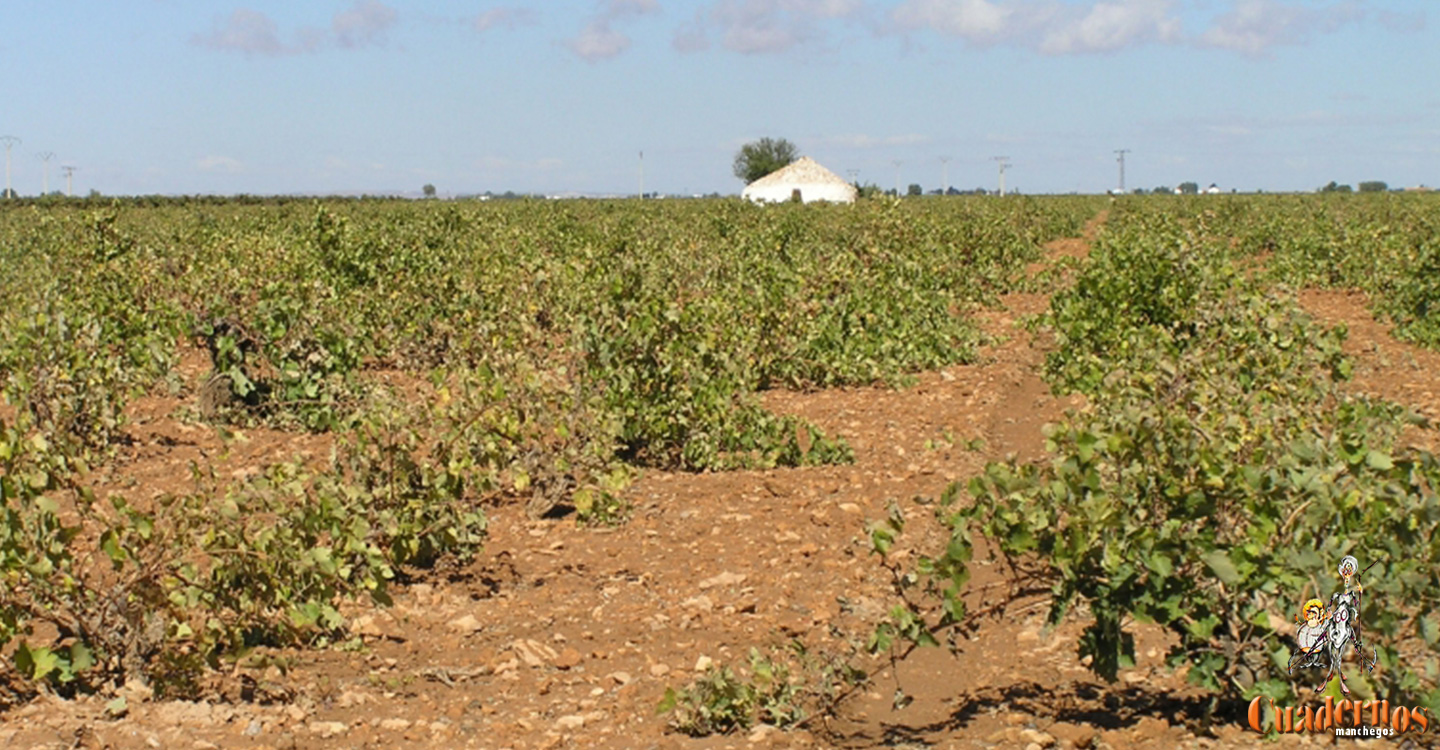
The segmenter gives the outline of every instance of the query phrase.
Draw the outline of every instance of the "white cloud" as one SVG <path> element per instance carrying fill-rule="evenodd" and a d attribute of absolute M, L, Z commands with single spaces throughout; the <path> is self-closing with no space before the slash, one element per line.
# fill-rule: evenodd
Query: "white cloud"
<path fill-rule="evenodd" d="M 315 52 L 331 44 L 347 49 L 383 44 L 385 34 L 397 21 L 398 16 L 394 9 L 376 0 L 357 0 L 351 8 L 333 15 L 330 30 L 312 27 L 301 27 L 292 34 L 293 42 L 285 42 L 275 21 L 264 13 L 246 8 L 237 9 L 229 17 L 217 21 L 209 33 L 192 35 L 191 42 L 218 51 L 257 55 L 276 56 Z"/>
<path fill-rule="evenodd" d="M 1047 54 L 1070 54 L 1100 52 L 1111 52 L 1142 43 L 1153 42 L 1173 43 L 1181 38 L 1180 22 L 1174 15 L 1171 0 L 1116 0 L 1097 3 L 1079 18 L 1067 18 L 1047 30 L 1040 43 L 1039 50 Z"/>
<path fill-rule="evenodd" d="M 482 12 L 472 20 L 471 24 L 475 31 L 482 33 L 491 29 L 503 27 L 513 29 L 521 25 L 533 24 L 535 20 L 535 13 L 531 9 L 508 7 L 500 7 Z"/>
<path fill-rule="evenodd" d="M 676 50 L 683 53 L 699 52 L 709 49 L 710 43 L 705 30 L 705 20 L 703 10 L 697 13 L 694 21 L 677 29 L 672 38 L 672 47 Z"/>
<path fill-rule="evenodd" d="M 632 44 L 629 37 L 612 29 L 608 21 L 595 20 L 585 26 L 577 36 L 566 41 L 566 45 L 578 56 L 587 61 L 592 62 L 613 58 L 625 51 Z"/>
<path fill-rule="evenodd" d="M 1318 7 L 1313 4 L 1300 4 L 1281 2 L 1277 0 L 1238 0 L 1230 11 L 1216 18 L 1212 26 L 1199 36 L 1198 43 L 1203 46 L 1232 50 L 1253 57 L 1265 56 L 1274 47 L 1282 45 L 1302 44 L 1317 32 L 1333 32 L 1344 26 L 1362 21 L 1366 13 L 1358 4 L 1350 2 Z"/>
<path fill-rule="evenodd" d="M 661 12 L 658 0 L 609 0 L 603 4 L 602 16 L 611 19 L 620 18 L 626 16 L 637 16 Z"/>
<path fill-rule="evenodd" d="M 276 55 L 286 54 L 294 50 L 281 42 L 276 23 L 266 15 L 257 11 L 241 8 L 234 11 L 226 20 L 217 22 L 211 33 L 192 35 L 192 42 L 215 50 L 240 52 L 247 54 Z"/>
<path fill-rule="evenodd" d="M 953 36 L 977 43 L 991 43 L 1026 30 L 1035 25 L 1034 9 L 1010 2 L 985 0 L 907 0 L 891 11 L 891 21 L 903 30 L 928 29 L 944 35 Z"/>
<path fill-rule="evenodd" d="M 693 51 L 709 48 L 709 32 L 716 31 L 725 49 L 745 54 L 755 54 L 781 52 L 821 36 L 819 22 L 857 17 L 865 10 L 863 0 L 720 0 L 698 12 L 694 23 L 677 31 L 672 43 L 680 51 Z"/>
<path fill-rule="evenodd" d="M 203 171 L 235 173 L 243 171 L 244 167 L 243 163 L 231 157 L 220 155 L 208 155 L 196 161 L 196 167 Z"/>
<path fill-rule="evenodd" d="M 1292 39 L 1305 14 L 1305 9 L 1285 5 L 1269 0 L 1240 0 L 1232 10 L 1216 19 L 1214 25 L 1201 35 L 1199 40 L 1202 45 L 1234 50 L 1249 55 L 1260 55 L 1276 44 Z"/>
<path fill-rule="evenodd" d="M 341 47 L 350 48 L 383 44 L 385 32 L 396 24 L 397 14 L 395 10 L 376 0 L 357 0 L 352 9 L 336 14 L 332 21 L 332 28 L 336 41 Z"/>
<path fill-rule="evenodd" d="M 722 41 L 726 48 L 743 54 L 770 53 L 784 51 L 798 44 L 804 37 L 804 29 L 794 26 L 782 25 L 774 20 L 764 20 L 730 24 L 723 34 Z"/>
<path fill-rule="evenodd" d="M 1181 24 L 1174 10 L 1175 0 L 1108 0 L 1079 5 L 1048 0 L 906 0 L 891 11 L 890 21 L 894 29 L 903 32 L 926 30 L 982 46 L 1005 44 L 1035 48 L 1045 54 L 1060 55 L 1111 52 L 1149 42 L 1174 43 L 1182 38 Z"/>
<path fill-rule="evenodd" d="M 598 13 L 588 21 L 576 37 L 564 40 L 564 44 L 578 56 L 591 63 L 616 57 L 631 46 L 631 39 L 625 34 L 615 30 L 612 24 L 618 20 L 660 13 L 661 9 L 658 0 L 602 0 Z"/>
<path fill-rule="evenodd" d="M 901 33 L 928 31 L 979 46 L 1003 44 L 1034 49 L 1044 54 L 1063 55 L 1114 52 L 1145 44 L 1191 44 L 1235 51 L 1248 56 L 1262 56 L 1277 45 L 1304 43 L 1316 34 L 1331 32 L 1363 21 L 1372 16 L 1385 26 L 1397 23 L 1393 15 L 1383 11 L 1370 12 L 1360 0 L 1344 0 L 1322 4 L 1287 0 L 1233 0 L 1200 34 L 1186 34 L 1179 17 L 1180 0 L 1091 0 L 1087 2 L 1064 2 L 1060 0 L 904 0 L 888 13 L 889 30 Z M 1191 4 L 1201 8 L 1209 6 L 1194 0 Z M 1423 16 L 1411 21 L 1423 24 Z"/>

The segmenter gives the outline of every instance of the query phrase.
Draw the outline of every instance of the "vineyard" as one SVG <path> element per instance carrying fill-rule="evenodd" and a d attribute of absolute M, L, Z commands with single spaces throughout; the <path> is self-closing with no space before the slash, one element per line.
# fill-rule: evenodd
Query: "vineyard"
<path fill-rule="evenodd" d="M 947 199 L 756 207 L 736 201 L 48 201 L 0 203 L 0 573 L 0 744 L 23 746 L 365 747 L 925 746 L 951 739 L 988 746 L 1173 746 L 1207 734 L 1240 746 L 1243 705 L 1256 695 L 1293 704 L 1313 695 L 1321 675 L 1285 671 L 1300 604 L 1336 590 L 1335 562 L 1348 553 L 1368 565 L 1361 621 L 1379 659 L 1373 674 L 1345 667 L 1351 690 L 1440 712 L 1440 460 L 1440 409 L 1440 205 L 1426 195 Z M 1328 321 L 1313 301 L 1334 293 L 1365 301 L 1364 320 Z M 1375 327 L 1384 342 L 1358 351 L 1345 323 Z M 1403 369 L 1406 387 L 1376 386 Z"/>

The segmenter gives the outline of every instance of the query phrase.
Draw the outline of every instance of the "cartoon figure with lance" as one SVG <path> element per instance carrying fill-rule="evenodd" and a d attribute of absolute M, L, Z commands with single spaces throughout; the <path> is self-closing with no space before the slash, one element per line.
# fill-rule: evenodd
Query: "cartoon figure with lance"
<path fill-rule="evenodd" d="M 1346 644 L 1351 644 L 1359 657 L 1361 668 L 1373 672 L 1377 661 L 1374 646 L 1368 660 L 1364 653 L 1360 630 L 1359 617 L 1363 587 L 1359 581 L 1358 559 L 1347 554 L 1337 568 L 1342 580 L 1342 587 L 1333 594 L 1328 607 L 1324 607 L 1318 598 L 1307 601 L 1303 609 L 1305 623 L 1297 630 L 1296 639 L 1298 650 L 1292 653 L 1288 669 L 1327 666 L 1327 674 L 1316 691 L 1322 691 L 1333 675 L 1339 676 L 1342 693 L 1349 693 L 1343 674 L 1342 661 Z M 1365 573 L 1376 564 L 1378 560 L 1365 569 Z"/>

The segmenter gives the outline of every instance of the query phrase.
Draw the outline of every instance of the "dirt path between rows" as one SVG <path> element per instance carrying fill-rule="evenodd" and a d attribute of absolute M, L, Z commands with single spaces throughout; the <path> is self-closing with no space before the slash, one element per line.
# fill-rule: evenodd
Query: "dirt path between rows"
<path fill-rule="evenodd" d="M 1407 406 L 1429 422 L 1429 426 L 1409 430 L 1406 435 L 1407 442 L 1434 453 L 1440 453 L 1440 353 L 1397 339 L 1392 332 L 1393 326 L 1376 320 L 1370 310 L 1368 297 L 1360 291 L 1305 289 L 1298 294 L 1299 305 L 1327 326 L 1345 325 L 1348 333 L 1343 349 L 1354 361 L 1355 365 L 1350 386 L 1354 391 L 1374 396 Z"/>
<path fill-rule="evenodd" d="M 1137 633 L 1138 664 L 1115 685 L 1101 684 L 1075 656 L 1078 619 L 1047 632 L 1042 598 L 1007 598 L 999 573 L 980 563 L 972 585 L 972 611 L 995 606 L 956 657 L 942 649 L 919 650 L 892 672 L 886 659 L 860 659 L 874 681 L 828 726 L 694 738 L 671 732 L 655 711 L 667 687 L 681 688 L 708 664 L 740 665 L 750 650 L 802 640 L 811 650 L 844 652 L 847 642 L 865 637 L 892 603 L 887 572 L 868 553 L 865 526 L 896 502 L 913 522 L 894 556 L 932 549 L 941 538 L 929 504 L 950 482 L 974 476 L 991 459 L 1043 456 L 1042 428 L 1079 402 L 1052 396 L 1040 377 L 1046 344 L 1016 324 L 1046 308 L 1048 294 L 1013 294 L 980 318 L 993 340 L 976 363 L 921 375 L 914 387 L 899 391 L 874 388 L 765 394 L 769 408 L 806 417 L 851 442 L 857 461 L 849 466 L 706 474 L 646 473 L 627 493 L 636 510 L 631 522 L 607 532 L 577 528 L 572 518 L 530 520 L 519 506 L 491 512 L 491 539 L 474 565 L 398 591 L 393 609 L 353 613 L 363 650 L 274 654 L 273 665 L 245 670 L 255 701 L 203 702 L 131 700 L 128 716 L 105 719 L 103 698 L 41 699 L 3 716 L 0 746 L 24 748 L 588 748 L 640 749 L 870 747 L 928 748 L 1249 747 L 1258 739 L 1234 727 L 1220 727 L 1218 738 L 1196 738 L 1182 724 L 1193 694 L 1161 665 L 1166 639 L 1154 629 Z M 237 448 L 209 434 L 173 436 L 162 404 L 150 404 L 150 461 L 116 469 L 115 485 L 150 489 L 126 473 L 153 471 L 154 461 L 223 451 L 224 470 L 239 476 L 273 453 L 324 449 L 283 435 L 253 434 Z M 1051 258 L 1083 257 L 1099 221 L 1082 237 L 1051 244 Z M 902 711 L 891 707 L 897 683 L 914 702 Z"/>

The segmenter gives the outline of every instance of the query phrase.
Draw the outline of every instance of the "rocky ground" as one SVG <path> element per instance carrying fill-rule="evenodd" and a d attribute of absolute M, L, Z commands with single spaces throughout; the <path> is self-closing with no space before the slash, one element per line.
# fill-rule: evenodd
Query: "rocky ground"
<path fill-rule="evenodd" d="M 1047 632 L 1043 598 L 1007 590 L 1000 571 L 982 563 L 972 585 L 971 611 L 987 610 L 956 656 L 943 649 L 918 650 L 902 662 L 856 657 L 873 679 L 833 719 L 786 732 L 768 729 L 696 739 L 672 731 L 655 709 L 668 687 L 681 688 L 710 664 L 739 665 L 751 650 L 800 641 L 816 652 L 846 653 L 848 644 L 863 639 L 892 603 L 889 574 L 868 551 L 865 526 L 896 502 L 912 521 L 894 556 L 904 560 L 940 539 L 928 505 L 948 485 L 1011 453 L 1027 458 L 1043 455 L 1042 426 L 1080 403 L 1053 397 L 1038 376 L 1046 344 L 1015 324 L 1047 306 L 1045 294 L 1016 294 L 983 318 L 994 339 L 978 363 L 921 375 L 914 388 L 769 393 L 765 402 L 776 411 L 801 415 L 846 438 L 856 451 L 854 465 L 785 470 L 699 474 L 646 473 L 628 492 L 634 518 L 616 529 L 579 529 L 571 517 L 531 521 L 519 506 L 491 510 L 491 537 L 477 562 L 399 590 L 393 609 L 353 611 L 363 649 L 269 654 L 227 680 L 245 694 L 218 694 L 199 701 L 149 701 L 140 686 L 130 688 L 124 717 L 106 716 L 106 697 L 72 700 L 44 697 L 0 715 L 0 746 L 22 748 L 686 748 L 1223 748 L 1259 745 L 1258 737 L 1231 721 L 1200 737 L 1191 726 L 1198 697 L 1163 667 L 1164 633 L 1141 629 L 1137 644 L 1139 663 L 1112 686 L 1098 681 L 1073 653 L 1079 619 Z M 252 430 L 238 441 L 177 418 L 178 404 L 152 398 L 135 406 L 136 455 L 101 478 L 106 488 L 141 496 L 184 488 L 190 460 L 214 466 L 219 477 L 242 477 L 268 461 L 328 451 L 327 438 Z M 1437 355 L 1395 341 L 1353 296 L 1307 292 L 1301 302 L 1326 321 L 1349 323 L 1360 387 L 1440 416 Z M 1052 260 L 1084 254 L 1085 239 L 1053 244 Z M 914 701 L 901 711 L 892 706 L 897 686 Z"/>

